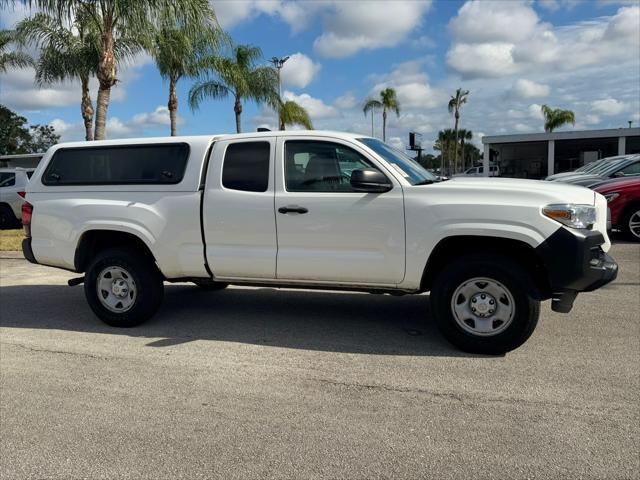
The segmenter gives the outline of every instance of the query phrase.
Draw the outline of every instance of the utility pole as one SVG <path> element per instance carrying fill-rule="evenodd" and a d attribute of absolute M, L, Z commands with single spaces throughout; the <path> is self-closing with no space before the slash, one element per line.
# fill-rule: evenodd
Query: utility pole
<path fill-rule="evenodd" d="M 371 137 L 375 137 L 374 132 L 374 112 L 375 108 L 371 108 Z"/>
<path fill-rule="evenodd" d="M 270 61 L 274 66 L 277 70 L 278 78 L 279 96 L 280 100 L 282 98 L 281 83 L 281 78 L 280 73 L 284 63 L 291 57 L 287 56 L 286 57 L 282 57 L 280 58 L 276 57 L 272 57 Z"/>

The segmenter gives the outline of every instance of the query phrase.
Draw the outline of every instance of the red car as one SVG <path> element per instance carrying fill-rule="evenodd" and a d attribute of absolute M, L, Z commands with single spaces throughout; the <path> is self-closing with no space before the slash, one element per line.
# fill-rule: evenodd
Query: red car
<path fill-rule="evenodd" d="M 610 213 L 611 226 L 624 232 L 629 235 L 632 240 L 640 241 L 640 177 L 633 178 L 621 178 L 608 181 L 595 185 L 592 188 L 597 192 L 605 196 L 607 200 Z"/>

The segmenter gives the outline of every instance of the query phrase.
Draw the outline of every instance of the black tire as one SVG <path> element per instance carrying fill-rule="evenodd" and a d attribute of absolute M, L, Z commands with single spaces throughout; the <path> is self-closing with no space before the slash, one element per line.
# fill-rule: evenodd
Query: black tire
<path fill-rule="evenodd" d="M 621 228 L 624 232 L 628 239 L 636 242 L 640 242 L 640 237 L 637 236 L 631 231 L 630 224 L 631 217 L 635 215 L 640 215 L 640 205 L 638 202 L 627 207 L 622 217 Z"/>
<path fill-rule="evenodd" d="M 536 299 L 534 284 L 525 269 L 506 257 L 490 254 L 477 254 L 463 257 L 446 267 L 435 279 L 431 292 L 430 299 L 436 323 L 445 338 L 455 346 L 466 352 L 493 355 L 500 355 L 519 347 L 531 336 L 538 322 L 540 307 L 540 301 Z M 490 336 L 484 336 L 473 334 L 463 329 L 455 320 L 452 304 L 452 298 L 458 286 L 476 277 L 492 279 L 503 287 L 512 295 L 515 308 L 513 318 L 505 330 Z"/>
<path fill-rule="evenodd" d="M 138 326 L 154 315 L 160 306 L 163 298 L 164 289 L 162 277 L 153 260 L 131 249 L 121 248 L 113 248 L 101 252 L 93 261 L 86 271 L 84 286 L 86 298 L 92 310 L 102 321 L 111 326 L 125 328 Z M 123 312 L 114 312 L 105 307 L 98 297 L 97 280 L 101 272 L 108 267 L 120 267 L 127 271 L 135 282 L 136 294 L 133 303 L 129 309 Z"/>
<path fill-rule="evenodd" d="M 217 291 L 222 290 L 228 287 L 228 283 L 219 282 L 206 279 L 200 280 L 194 280 L 193 283 L 197 286 L 204 290 L 209 291 Z"/>
<path fill-rule="evenodd" d="M 0 229 L 4 230 L 7 229 L 18 228 L 20 222 L 15 216 L 10 206 L 3 203 L 0 207 Z"/>

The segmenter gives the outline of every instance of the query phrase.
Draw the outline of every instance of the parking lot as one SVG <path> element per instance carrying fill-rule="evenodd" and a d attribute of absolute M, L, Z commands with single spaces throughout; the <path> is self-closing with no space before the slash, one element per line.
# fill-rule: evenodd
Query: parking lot
<path fill-rule="evenodd" d="M 85 302 L 82 287 L 65 286 L 72 273 L 32 265 L 18 257 L 0 252 L 0 357 L 1 385 L 0 478 L 7 478 L 358 478 L 638 478 L 640 464 L 640 245 L 618 241 L 611 251 L 622 269 L 616 282 L 593 293 L 580 295 L 571 315 L 554 314 L 546 301 L 536 333 L 523 347 L 501 358 L 460 354 L 441 339 L 429 317 L 428 295 L 399 297 L 362 294 L 233 287 L 221 292 L 205 292 L 187 284 L 168 285 L 163 309 L 150 323 L 128 331 L 109 328 L 96 319 Z"/>

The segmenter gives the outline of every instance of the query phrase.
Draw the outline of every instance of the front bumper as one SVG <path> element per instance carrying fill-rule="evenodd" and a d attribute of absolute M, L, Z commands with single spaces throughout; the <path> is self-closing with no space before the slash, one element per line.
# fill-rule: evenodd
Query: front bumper
<path fill-rule="evenodd" d="M 561 227 L 536 249 L 545 266 L 552 294 L 552 310 L 565 313 L 570 311 L 577 293 L 593 291 L 611 282 L 617 277 L 618 266 L 614 259 L 603 251 L 601 246 L 606 242 L 601 232 L 585 230 L 573 230 L 565 227 Z"/>

